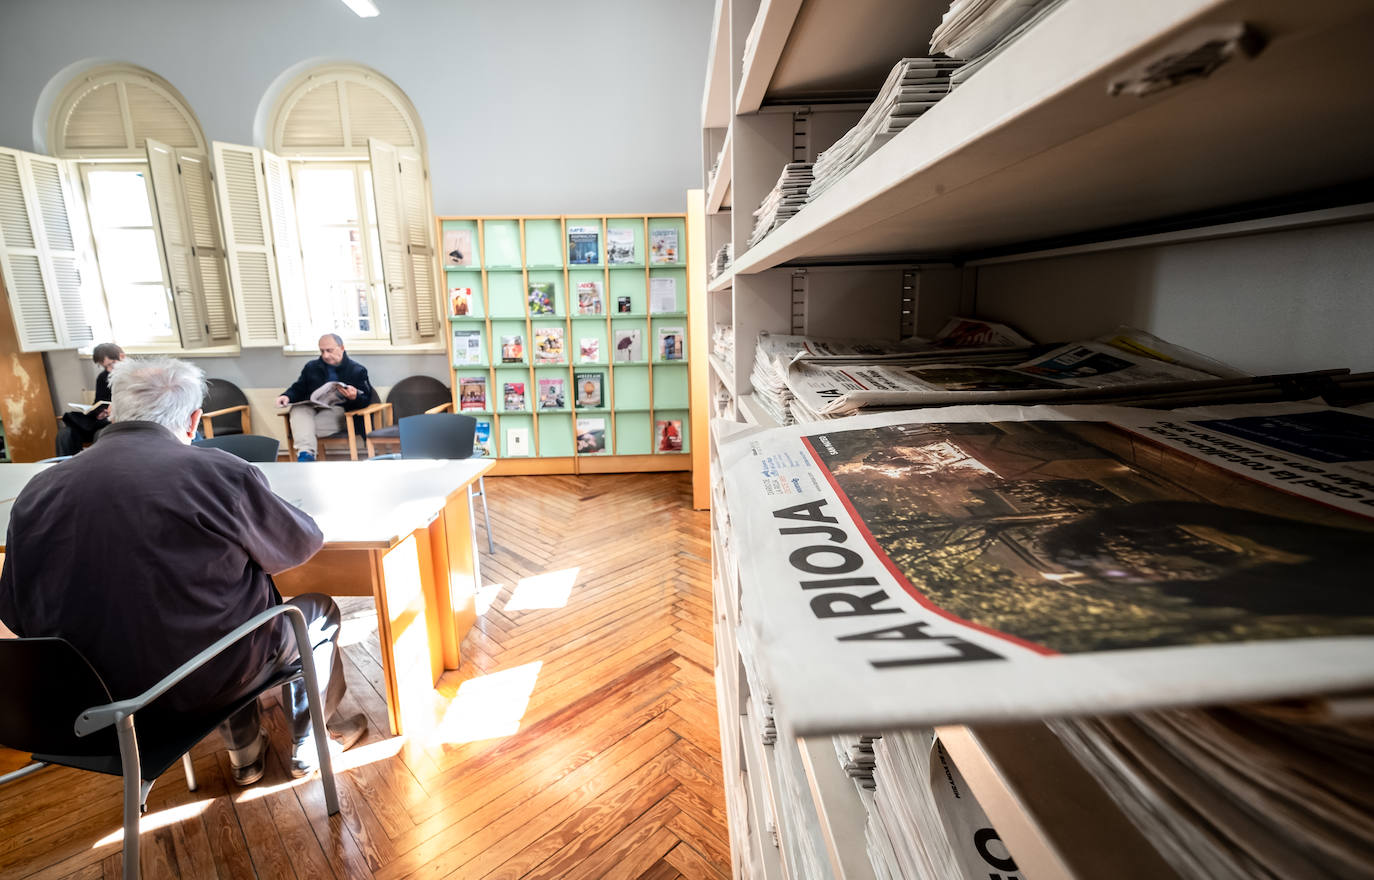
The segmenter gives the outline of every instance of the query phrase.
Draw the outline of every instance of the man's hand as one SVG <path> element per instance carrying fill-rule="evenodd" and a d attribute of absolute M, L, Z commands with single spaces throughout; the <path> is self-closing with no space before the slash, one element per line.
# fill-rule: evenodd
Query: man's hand
<path fill-rule="evenodd" d="M 284 394 L 277 397 L 276 403 L 277 407 L 282 408 L 287 407 L 290 402 L 288 396 Z"/>
<path fill-rule="evenodd" d="M 347 399 L 351 401 L 356 399 L 358 395 L 358 389 L 352 386 L 344 384 L 340 384 L 339 389 L 340 393 Z"/>

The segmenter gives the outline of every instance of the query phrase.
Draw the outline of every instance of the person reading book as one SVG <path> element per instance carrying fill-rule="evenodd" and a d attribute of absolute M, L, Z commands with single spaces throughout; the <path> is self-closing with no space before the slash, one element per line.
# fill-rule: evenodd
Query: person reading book
<path fill-rule="evenodd" d="M 91 407 L 65 412 L 61 418 L 63 426 L 58 434 L 56 442 L 56 454 L 60 456 L 76 455 L 87 444 L 93 442 L 97 434 L 110 423 L 110 395 L 109 375 L 114 366 L 126 357 L 121 347 L 108 341 L 95 346 L 90 359 L 100 368 L 95 381 L 95 402 Z"/>
<path fill-rule="evenodd" d="M 0 585 L 0 621 L 21 637 L 60 637 L 70 642 L 93 664 L 116 700 L 139 695 L 210 644 L 260 612 L 283 603 L 272 576 L 310 560 L 323 544 L 322 532 L 311 517 L 274 493 L 259 468 L 225 451 L 190 446 L 200 420 L 206 383 L 200 368 L 177 359 L 127 360 L 112 371 L 111 425 L 88 452 L 33 476 L 13 503 Z M 167 692 L 138 715 L 192 715 L 235 703 L 297 659 L 295 641 L 282 617 L 275 626 L 258 629 Z M 323 594 L 302 594 L 289 600 L 306 615 L 329 731 L 344 749 L 366 733 L 366 716 L 334 717 L 346 690 L 338 638 L 342 615 L 333 599 Z M 268 737 L 255 700 L 220 725 L 235 783 L 248 786 L 264 775 Z M 306 691 L 298 680 L 282 690 L 282 702 L 294 743 L 288 771 L 302 777 L 317 765 Z"/>
<path fill-rule="evenodd" d="M 348 357 L 342 339 L 336 334 L 326 334 L 319 339 L 320 357 L 309 362 L 304 366 L 299 377 L 276 401 L 278 407 L 290 407 L 289 420 L 297 452 L 297 460 L 303 462 L 317 460 L 318 438 L 334 435 L 344 430 L 345 414 L 369 406 L 376 398 L 365 367 Z"/>

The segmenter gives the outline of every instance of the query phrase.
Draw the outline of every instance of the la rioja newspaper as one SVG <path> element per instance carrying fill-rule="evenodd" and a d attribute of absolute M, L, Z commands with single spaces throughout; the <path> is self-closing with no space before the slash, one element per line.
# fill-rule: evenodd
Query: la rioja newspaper
<path fill-rule="evenodd" d="M 871 415 L 720 437 L 728 516 L 740 535 L 741 644 L 749 644 L 780 723 L 797 735 L 1131 711 L 1335 692 L 1374 685 L 1374 518 L 1374 419 L 1366 412 L 1299 403 L 1162 412 L 1113 407 L 972 406 Z"/>

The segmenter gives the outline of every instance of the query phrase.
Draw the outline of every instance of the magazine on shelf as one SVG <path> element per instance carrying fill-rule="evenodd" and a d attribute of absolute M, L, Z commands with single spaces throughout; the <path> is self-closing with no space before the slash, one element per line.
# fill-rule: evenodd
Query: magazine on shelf
<path fill-rule="evenodd" d="M 503 387 L 503 411 L 524 411 L 526 407 L 525 382 L 504 382 Z"/>
<path fill-rule="evenodd" d="M 635 264 L 634 230 L 626 228 L 612 228 L 607 230 L 607 264 Z"/>
<path fill-rule="evenodd" d="M 486 377 L 482 376 L 460 377 L 459 383 L 460 411 L 472 410 L 483 411 L 487 409 L 486 386 Z"/>
<path fill-rule="evenodd" d="M 591 226 L 568 226 L 568 260 L 570 264 L 583 265 L 592 265 L 599 264 L 599 227 Z"/>
<path fill-rule="evenodd" d="M 524 344 L 522 335 L 518 334 L 502 335 L 501 340 L 501 358 L 503 363 L 522 363 L 524 359 Z"/>
<path fill-rule="evenodd" d="M 469 229 L 445 229 L 443 233 L 443 246 L 444 262 L 446 266 L 459 266 L 463 267 L 475 265 L 475 250 L 473 246 L 473 231 Z"/>
<path fill-rule="evenodd" d="M 1367 588 L 1374 544 L 1374 412 L 1289 403 L 1156 411 L 1100 406 L 971 406 L 859 416 L 835 422 L 736 433 L 719 439 L 728 514 L 741 547 L 742 617 L 767 689 L 794 734 L 1136 711 L 1161 707 L 1258 700 L 1353 690 L 1374 686 L 1374 594 Z"/>
<path fill-rule="evenodd" d="M 603 313 L 603 299 L 600 281 L 581 281 L 577 283 L 578 305 L 578 314 L 591 314 L 598 315 Z"/>
<path fill-rule="evenodd" d="M 534 330 L 534 348 L 536 364 L 560 364 L 565 362 L 564 353 L 564 327 L 541 327 Z"/>
<path fill-rule="evenodd" d="M 586 363 L 594 363 L 600 361 L 600 341 L 599 337 L 582 337 L 579 342 L 579 362 Z"/>
<path fill-rule="evenodd" d="M 630 296 L 619 296 L 617 299 L 617 313 L 632 313 L 632 300 Z"/>
<path fill-rule="evenodd" d="M 530 429 L 525 427 L 514 427 L 506 429 L 505 457 L 528 457 L 530 453 Z"/>
<path fill-rule="evenodd" d="M 482 334 L 481 330 L 461 329 L 455 328 L 453 332 L 453 359 L 455 365 L 472 365 L 484 363 L 482 340 Z"/>
<path fill-rule="evenodd" d="M 565 381 L 562 377 L 538 378 L 538 389 L 539 393 L 538 404 L 538 409 L 562 409 L 566 407 Z"/>
<path fill-rule="evenodd" d="M 475 425 L 473 457 L 488 457 L 492 456 L 491 445 L 491 422 L 487 420 L 478 420 Z"/>
<path fill-rule="evenodd" d="M 528 294 L 529 310 L 531 315 L 550 315 L 555 313 L 555 286 L 553 282 L 545 282 L 531 281 L 528 286 Z"/>
<path fill-rule="evenodd" d="M 669 277 L 652 277 L 650 283 L 649 313 L 654 314 L 678 312 L 677 301 L 676 279 Z"/>
<path fill-rule="evenodd" d="M 678 230 L 674 228 L 655 229 L 651 227 L 649 232 L 650 244 L 650 264 L 673 264 L 678 263 Z"/>
<path fill-rule="evenodd" d="M 662 452 L 674 452 L 682 450 L 682 437 L 681 432 L 682 424 L 680 419 L 656 420 L 655 428 L 656 450 Z"/>
<path fill-rule="evenodd" d="M 614 361 L 623 363 L 640 362 L 644 360 L 643 347 L 640 328 L 631 329 L 615 329 L 614 334 L 615 347 L 614 352 Z"/>
<path fill-rule="evenodd" d="M 580 418 L 576 420 L 576 450 L 578 454 L 591 454 L 605 452 L 606 448 L 605 428 L 605 418 L 596 418 Z"/>
<path fill-rule="evenodd" d="M 576 403 L 577 407 L 600 408 L 604 406 L 603 390 L 604 382 L 604 372 L 578 372 L 573 375 L 577 392 Z"/>
<path fill-rule="evenodd" d="M 468 287 L 454 287 L 450 289 L 451 314 L 457 317 L 468 316 L 471 312 L 472 289 Z"/>
<path fill-rule="evenodd" d="M 660 359 L 665 361 L 682 360 L 684 348 L 684 330 L 681 326 L 658 327 L 659 351 Z"/>

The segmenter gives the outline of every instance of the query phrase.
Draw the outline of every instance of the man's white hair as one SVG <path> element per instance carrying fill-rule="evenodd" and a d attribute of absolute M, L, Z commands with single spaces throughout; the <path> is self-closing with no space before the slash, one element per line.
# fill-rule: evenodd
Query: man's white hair
<path fill-rule="evenodd" d="M 128 359 L 115 365 L 110 375 L 111 397 L 111 420 L 115 422 L 136 421 L 151 421 L 179 433 L 188 429 L 191 414 L 202 406 L 206 390 L 205 374 L 199 367 L 181 360 L 166 358 Z"/>

